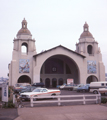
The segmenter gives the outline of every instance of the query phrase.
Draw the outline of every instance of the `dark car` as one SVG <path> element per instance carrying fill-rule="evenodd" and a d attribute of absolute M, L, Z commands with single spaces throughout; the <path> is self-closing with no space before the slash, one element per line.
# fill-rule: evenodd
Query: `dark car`
<path fill-rule="evenodd" d="M 39 87 L 44 87 L 44 83 L 33 83 L 32 86 Z"/>
<path fill-rule="evenodd" d="M 18 86 L 20 87 L 15 87 L 14 89 L 14 93 L 18 94 L 21 90 L 23 90 L 27 88 L 27 86 Z"/>
<path fill-rule="evenodd" d="M 29 86 L 24 89 L 20 90 L 20 93 L 29 92 L 31 92 L 35 89 L 39 87 L 31 86 Z"/>
<path fill-rule="evenodd" d="M 77 86 L 74 84 L 66 84 L 61 86 L 60 85 L 59 89 L 64 90 L 71 90 L 72 91 L 74 86 Z"/>

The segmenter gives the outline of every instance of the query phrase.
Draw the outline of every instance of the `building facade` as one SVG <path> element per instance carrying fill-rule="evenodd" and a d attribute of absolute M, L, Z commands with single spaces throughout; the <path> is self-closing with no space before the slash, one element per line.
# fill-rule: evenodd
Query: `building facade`
<path fill-rule="evenodd" d="M 9 85 L 13 85 L 17 83 L 24 83 L 24 82 L 32 84 L 33 83 L 43 82 L 44 83 L 46 87 L 55 87 L 64 83 L 67 83 L 67 79 L 71 79 L 73 80 L 75 84 L 84 83 L 84 84 L 89 83 L 93 81 L 105 81 L 105 69 L 104 65 L 102 61 L 102 55 L 99 47 L 98 46 L 98 42 L 94 39 L 92 34 L 89 31 L 89 27 L 87 23 L 84 24 L 83 28 L 83 32 L 80 36 L 79 41 L 76 45 L 76 49 L 77 50 L 73 51 L 65 47 L 60 45 L 46 51 L 37 54 L 36 50 L 35 41 L 32 37 L 31 32 L 28 30 L 27 25 L 27 21 L 24 19 L 22 22 L 22 28 L 18 31 L 17 36 L 14 40 L 14 44 L 11 63 L 9 65 Z M 26 51 L 27 52 L 23 53 L 22 48 L 25 47 Z"/>

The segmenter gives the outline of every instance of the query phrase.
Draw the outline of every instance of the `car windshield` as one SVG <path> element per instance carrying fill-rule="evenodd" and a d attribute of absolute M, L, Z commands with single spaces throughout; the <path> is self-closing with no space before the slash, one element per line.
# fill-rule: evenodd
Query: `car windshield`
<path fill-rule="evenodd" d="M 20 86 L 20 88 L 28 88 L 25 86 Z"/>
<path fill-rule="evenodd" d="M 39 89 L 35 89 L 31 92 L 41 92 L 43 90 Z"/>

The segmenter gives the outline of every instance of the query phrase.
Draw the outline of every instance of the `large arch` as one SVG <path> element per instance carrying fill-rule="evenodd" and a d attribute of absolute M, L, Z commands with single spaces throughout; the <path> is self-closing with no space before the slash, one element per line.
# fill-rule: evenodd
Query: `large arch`
<path fill-rule="evenodd" d="M 98 80 L 96 76 L 92 75 L 91 75 L 87 78 L 86 83 L 90 84 L 92 82 L 97 82 Z"/>
<path fill-rule="evenodd" d="M 17 82 L 20 83 L 30 83 L 31 85 L 31 80 L 29 76 L 25 75 L 21 75 L 23 76 L 20 76 Z"/>
<path fill-rule="evenodd" d="M 50 84 L 49 88 L 50 87 L 55 87 L 60 84 L 67 83 L 67 79 L 70 78 L 72 78 L 73 79 L 75 84 L 79 84 L 80 83 L 79 79 L 80 80 L 79 70 L 77 65 L 73 59 L 67 56 L 63 55 L 54 55 L 50 57 L 42 64 L 42 66 L 40 72 L 40 79 L 41 77 L 43 81 L 46 85 L 47 87 L 47 81 L 46 83 L 45 79 L 48 78 L 50 79 L 49 83 L 50 82 L 48 85 Z M 53 81 L 53 78 L 55 78 L 57 79 Z M 60 77 L 62 80 L 61 79 L 59 83 L 59 81 Z"/>

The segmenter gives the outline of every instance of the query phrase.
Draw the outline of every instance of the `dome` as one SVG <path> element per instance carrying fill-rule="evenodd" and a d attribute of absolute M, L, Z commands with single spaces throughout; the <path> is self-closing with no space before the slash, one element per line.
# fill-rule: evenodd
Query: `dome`
<path fill-rule="evenodd" d="M 83 31 L 84 30 L 82 34 L 80 35 L 80 39 L 83 38 L 93 38 L 93 36 L 89 31 L 89 27 L 87 23 L 85 23 L 83 27 Z"/>
<path fill-rule="evenodd" d="M 22 28 L 18 31 L 17 36 L 22 35 L 28 35 L 32 36 L 30 31 L 28 30 L 27 26 L 27 22 L 24 17 L 24 20 L 22 22 Z"/>

